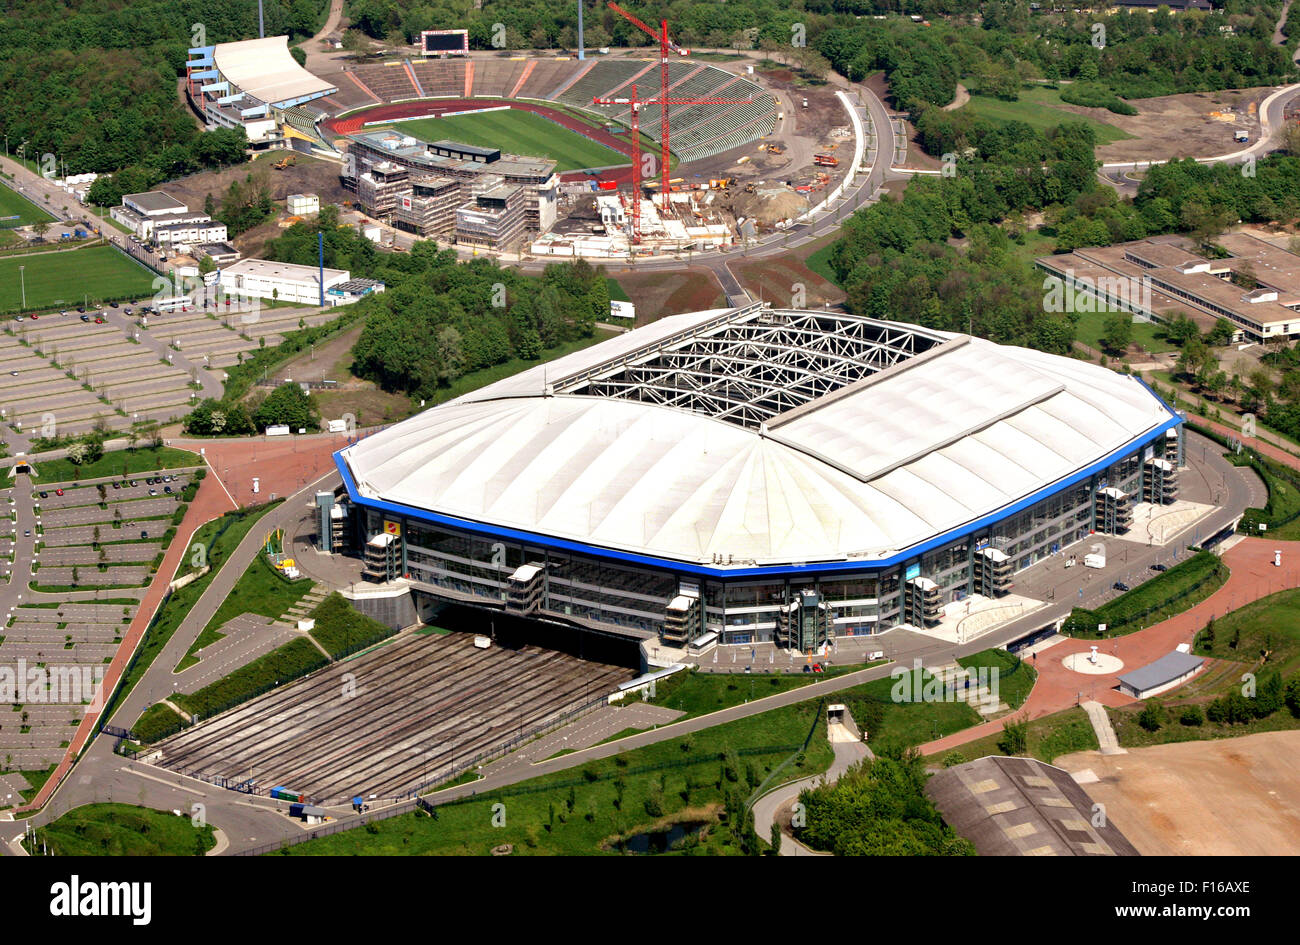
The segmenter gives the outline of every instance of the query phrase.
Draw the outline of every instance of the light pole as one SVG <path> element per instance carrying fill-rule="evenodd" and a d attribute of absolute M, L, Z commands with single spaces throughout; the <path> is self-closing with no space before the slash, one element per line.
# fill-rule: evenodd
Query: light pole
<path fill-rule="evenodd" d="M 23 309 L 26 309 L 25 296 L 25 265 L 19 265 L 20 276 L 21 296 L 21 304 Z"/>

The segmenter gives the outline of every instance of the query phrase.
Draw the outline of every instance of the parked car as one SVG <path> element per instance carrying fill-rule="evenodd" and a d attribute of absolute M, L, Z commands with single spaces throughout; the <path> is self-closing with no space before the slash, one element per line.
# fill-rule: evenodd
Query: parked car
<path fill-rule="evenodd" d="M 87 314 L 80 315 L 80 320 L 83 322 L 89 322 L 91 317 Z"/>
<path fill-rule="evenodd" d="M 26 529 L 28 530 L 25 530 L 25 537 L 31 537 L 31 533 L 30 529 Z"/>
<path fill-rule="evenodd" d="M 108 303 L 110 307 L 115 309 L 119 307 L 117 302 L 112 302 Z"/>
<path fill-rule="evenodd" d="M 1150 566 L 1154 571 L 1162 572 L 1168 570 L 1168 566 L 1162 563 L 1156 563 Z"/>
<path fill-rule="evenodd" d="M 41 491 L 39 494 L 40 498 L 44 499 L 48 497 L 48 493 L 45 491 Z"/>
<path fill-rule="evenodd" d="M 112 488 L 116 490 L 120 489 L 121 488 L 121 484 L 119 482 L 115 481 L 112 484 Z"/>
<path fill-rule="evenodd" d="M 85 307 L 77 307 L 77 309 L 76 309 L 78 313 L 85 313 L 86 310 Z"/>
<path fill-rule="evenodd" d="M 169 494 L 173 491 L 171 486 L 169 485 L 164 487 L 164 492 Z"/>
<path fill-rule="evenodd" d="M 155 496 L 158 494 L 156 489 L 150 488 L 149 491 L 149 495 L 151 496 Z"/>
<path fill-rule="evenodd" d="M 1122 592 L 1126 592 L 1130 590 L 1129 585 L 1122 581 L 1116 581 L 1113 585 L 1113 589 Z"/>
<path fill-rule="evenodd" d="M 135 487 L 139 485 L 138 480 L 132 479 L 134 480 L 130 480 L 130 486 Z"/>
<path fill-rule="evenodd" d="M 58 496 L 62 496 L 65 494 L 63 488 L 58 488 L 60 489 L 56 489 L 56 493 L 54 493 Z"/>
<path fill-rule="evenodd" d="M 97 324 L 105 324 L 105 319 L 102 317 L 96 317 L 93 321 Z"/>
<path fill-rule="evenodd" d="M 10 372 L 11 376 L 19 376 L 19 372 L 17 370 L 13 370 Z"/>

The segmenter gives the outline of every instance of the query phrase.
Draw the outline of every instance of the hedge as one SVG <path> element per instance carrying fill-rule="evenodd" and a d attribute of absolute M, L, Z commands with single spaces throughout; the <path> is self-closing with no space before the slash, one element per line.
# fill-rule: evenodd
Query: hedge
<path fill-rule="evenodd" d="M 1144 625 L 1148 618 L 1180 602 L 1210 582 L 1226 579 L 1229 570 L 1218 557 L 1210 551 L 1201 551 L 1162 574 L 1096 609 L 1075 608 L 1063 623 L 1062 632 L 1068 635 L 1081 636 L 1096 635 L 1097 625 L 1104 623 L 1107 627 L 1107 637 L 1125 628 L 1138 629 L 1133 625 Z M 1183 584 L 1189 577 L 1194 582 L 1189 585 Z M 1159 599 L 1154 603 L 1146 603 L 1154 597 Z M 1172 593 L 1168 591 L 1169 586 L 1175 588 Z"/>
<path fill-rule="evenodd" d="M 392 635 L 396 632 L 384 624 L 358 611 L 337 592 L 333 592 L 320 603 L 312 613 L 316 623 L 310 634 L 335 658 L 350 654 Z"/>

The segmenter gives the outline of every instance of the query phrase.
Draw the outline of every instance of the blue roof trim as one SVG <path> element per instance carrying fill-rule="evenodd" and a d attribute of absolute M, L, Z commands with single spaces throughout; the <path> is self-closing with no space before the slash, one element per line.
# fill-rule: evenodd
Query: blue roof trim
<path fill-rule="evenodd" d="M 798 574 L 856 572 L 883 570 L 915 558 L 1016 514 L 1059 492 L 1063 491 L 1103 470 L 1125 455 L 1161 437 L 1185 421 L 1140 378 L 1134 378 L 1144 385 L 1171 417 L 1146 434 L 1135 438 L 1091 465 L 1010 505 L 885 558 L 843 560 L 797 565 L 779 565 L 744 568 L 717 568 L 606 548 L 511 528 L 486 524 L 400 504 L 360 496 L 341 449 L 333 457 L 351 500 L 360 506 L 474 533 L 660 570 L 722 580 Z"/>

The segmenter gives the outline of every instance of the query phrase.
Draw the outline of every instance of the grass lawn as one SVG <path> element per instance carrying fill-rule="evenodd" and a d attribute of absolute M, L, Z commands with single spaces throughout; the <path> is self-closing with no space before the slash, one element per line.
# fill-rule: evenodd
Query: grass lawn
<path fill-rule="evenodd" d="M 7 185 L 0 185 L 0 223 L 6 226 L 24 226 L 42 221 L 53 222 L 55 217 Z M 17 220 L 2 219 L 17 216 Z"/>
<path fill-rule="evenodd" d="M 1248 510 L 1241 523 L 1241 531 L 1250 534 L 1259 534 L 1258 528 L 1260 523 L 1267 523 L 1267 536 L 1281 540 L 1293 540 L 1300 536 L 1300 474 L 1271 460 L 1248 453 L 1225 453 L 1230 462 L 1239 466 L 1251 466 L 1267 486 L 1269 498 L 1263 510 Z"/>
<path fill-rule="evenodd" d="M 76 465 L 66 458 L 41 461 L 35 468 L 33 479 L 45 484 L 51 484 L 116 476 L 127 476 L 154 471 L 198 466 L 202 465 L 200 457 L 193 452 L 169 447 L 139 447 L 134 450 L 121 450 L 106 452 L 99 460 L 88 464 Z"/>
<path fill-rule="evenodd" d="M 195 652 L 222 639 L 221 627 L 230 620 L 247 612 L 274 619 L 282 615 L 312 589 L 315 583 L 306 577 L 290 582 L 279 575 L 267 561 L 265 556 L 259 552 L 176 668 L 175 672 L 180 672 L 199 662 Z"/>
<path fill-rule="evenodd" d="M 998 649 L 989 649 L 967 656 L 958 658 L 957 662 L 964 668 L 971 669 L 986 667 L 997 670 L 997 696 L 1013 709 L 1019 708 L 1027 698 L 1037 677 L 1037 671 L 1018 657 L 1004 650 Z"/>
<path fill-rule="evenodd" d="M 27 310 L 80 305 L 87 296 L 92 305 L 97 301 L 150 296 L 154 291 L 152 274 L 113 247 L 101 245 L 77 250 L 0 258 L 0 311 L 18 311 L 22 306 L 22 284 L 24 280 Z M 19 265 L 25 267 L 20 281 Z"/>
<path fill-rule="evenodd" d="M 1078 306 L 1096 304 L 1096 300 L 1083 297 L 1077 291 L 1074 295 L 1076 311 L 1071 315 L 1075 322 L 1075 336 L 1077 340 L 1098 351 L 1102 350 L 1101 338 L 1105 333 L 1105 323 L 1117 311 L 1109 310 L 1091 312 L 1078 310 Z M 1131 337 L 1133 342 L 1152 354 L 1176 350 L 1176 346 L 1164 338 L 1161 326 L 1147 322 L 1133 322 Z M 1131 318 L 1131 313 L 1118 312 L 1126 317 Z"/>
<path fill-rule="evenodd" d="M 1058 756 L 1078 751 L 1097 750 L 1099 745 L 1086 713 L 1082 708 L 1072 708 L 1029 722 L 1027 741 L 1028 755 L 1050 764 Z M 997 744 L 1003 735 L 999 733 L 976 740 L 932 759 L 949 766 L 988 756 L 1001 756 L 1006 754 Z"/>
<path fill-rule="evenodd" d="M 287 848 L 291 855 L 485 855 L 498 844 L 513 844 L 516 855 L 587 855 L 616 852 L 610 841 L 646 830 L 663 830 L 675 823 L 706 823 L 695 852 L 721 854 L 738 852 L 728 841 L 730 832 L 715 825 L 726 791 L 748 792 L 780 764 L 794 758 L 779 777 L 794 780 L 826 770 L 832 756 L 826 737 L 823 700 L 809 700 L 674 739 L 438 807 L 437 820 L 423 814 L 404 815 Z M 723 752 L 734 750 L 739 770 L 724 772 Z M 494 804 L 504 804 L 504 825 L 493 826 Z M 812 732 L 806 752 L 798 751 Z"/>
<path fill-rule="evenodd" d="M 482 147 L 490 147 L 517 154 L 547 157 L 557 161 L 556 171 L 561 172 L 585 168 L 627 164 L 625 156 L 533 112 L 511 109 L 476 114 L 420 119 L 396 123 L 386 127 L 428 142 L 446 139 Z"/>
<path fill-rule="evenodd" d="M 866 733 L 868 743 L 879 753 L 890 746 L 907 747 L 915 746 L 977 724 L 982 720 L 975 709 L 962 701 L 921 701 L 920 696 L 932 676 L 926 669 L 913 671 L 908 693 L 899 693 L 913 698 L 895 698 L 896 688 L 903 686 L 903 678 L 888 677 L 834 693 L 829 699 L 846 705 L 860 731 Z"/>
<path fill-rule="evenodd" d="M 1088 639 L 1107 638 L 1131 633 L 1189 609 L 1209 596 L 1227 581 L 1229 570 L 1217 556 L 1207 551 L 1202 551 L 1094 610 L 1076 608 L 1066 620 L 1061 631 L 1067 635 Z M 1096 626 L 1103 623 L 1107 626 L 1105 635 L 1098 635 Z"/>
<path fill-rule="evenodd" d="M 972 95 L 970 101 L 960 110 L 990 121 L 1007 122 L 1016 121 L 1023 122 L 1040 131 L 1066 121 L 1083 122 L 1091 126 L 1095 132 L 1098 146 L 1133 137 L 1114 125 L 1072 112 L 1060 106 L 1064 105 L 1057 90 L 1038 87 L 1021 89 L 1019 101 L 1009 102 L 990 96 Z"/>
<path fill-rule="evenodd" d="M 692 670 L 682 671 L 656 683 L 655 695 L 647 701 L 652 704 L 683 711 L 686 718 L 702 715 L 794 689 L 836 675 L 859 670 L 875 664 L 830 667 L 830 673 L 817 674 L 800 672 L 780 675 L 763 673 L 741 674 L 724 674 L 702 673 Z"/>
<path fill-rule="evenodd" d="M 195 827 L 189 816 L 179 817 L 169 812 L 117 803 L 101 803 L 75 808 L 37 831 L 37 843 L 28 845 L 29 852 L 36 853 L 46 845 L 55 856 L 186 856 L 201 855 L 214 847 L 216 842 L 212 826 Z"/>
<path fill-rule="evenodd" d="M 146 632 L 109 708 L 104 714 L 103 719 L 111 719 L 113 710 L 128 693 L 148 668 L 219 571 L 229 555 L 263 515 L 278 503 L 233 512 L 205 524 L 197 530 L 191 542 L 191 548 L 198 544 L 207 549 L 206 560 L 211 571 L 177 590 L 164 600 Z M 193 554 L 182 559 L 176 577 L 181 578 L 196 571 Z M 133 719 L 118 722 L 127 728 Z"/>
<path fill-rule="evenodd" d="M 611 301 L 631 301 L 626 291 L 618 281 L 610 276 L 606 280 Z"/>

